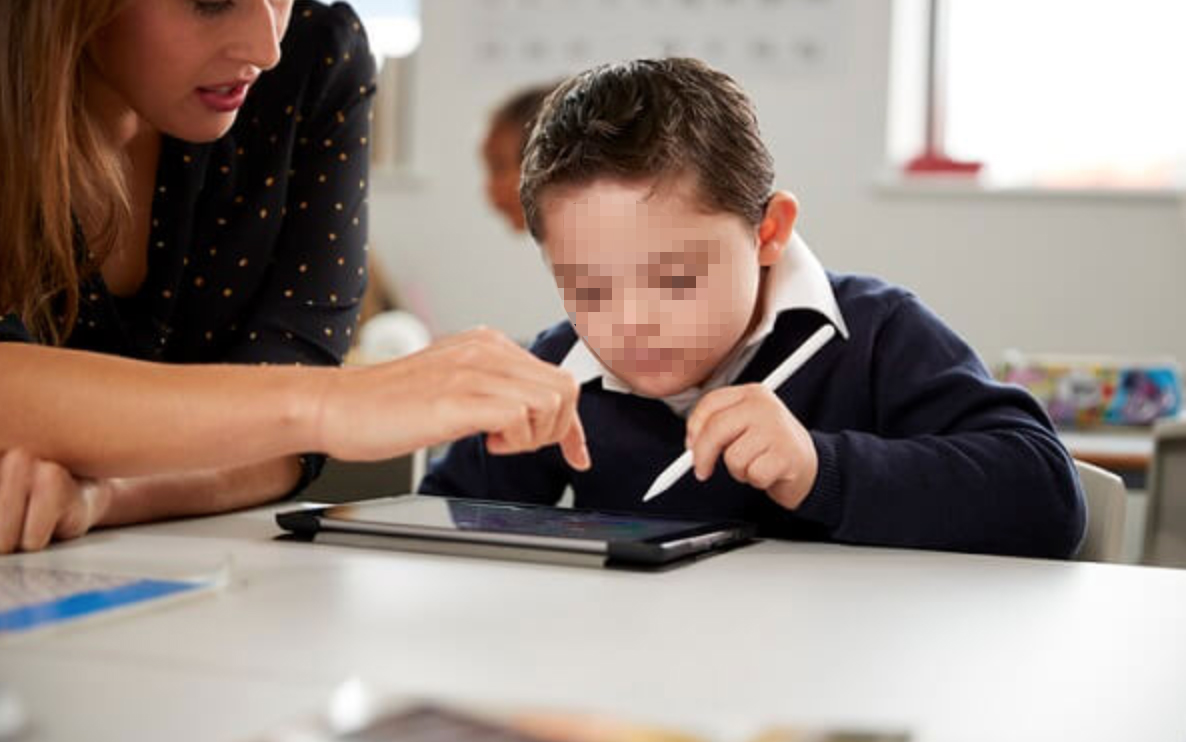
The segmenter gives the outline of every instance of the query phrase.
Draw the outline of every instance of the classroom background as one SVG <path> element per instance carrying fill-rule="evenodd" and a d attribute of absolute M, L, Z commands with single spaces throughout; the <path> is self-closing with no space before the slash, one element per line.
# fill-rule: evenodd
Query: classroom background
<path fill-rule="evenodd" d="M 733 75 L 751 95 L 777 166 L 778 184 L 799 196 L 801 234 L 830 269 L 875 274 L 913 289 L 999 372 L 1040 390 L 1073 381 L 1058 433 L 1076 458 L 1091 512 L 1084 545 L 1072 562 L 771 539 L 669 571 L 643 572 L 293 542 L 279 534 L 275 513 L 303 502 L 103 531 L 44 552 L 5 557 L 0 601 L 31 600 L 0 616 L 0 740 L 172 740 L 453 739 L 457 722 L 496 721 L 498 740 L 508 723 L 549 722 L 553 740 L 866 740 L 927 742 L 1021 740 L 1183 740 L 1182 671 L 1186 658 L 1186 421 L 1180 415 L 1186 263 L 1186 49 L 1186 4 L 1176 0 L 353 0 L 382 64 L 375 110 L 369 204 L 373 284 L 397 313 L 377 315 L 390 343 L 363 327 L 351 362 L 381 360 L 482 323 L 524 342 L 565 315 L 536 247 L 487 203 L 481 148 L 493 110 L 515 92 L 603 62 L 642 56 L 697 56 Z M 410 491 L 423 473 L 425 451 L 396 461 L 359 464 L 332 460 L 302 499 L 329 503 Z M 1148 402 L 1168 390 L 1166 407 L 1100 404 L 1104 386 Z M 408 709 L 413 721 L 428 718 L 418 738 L 391 720 Z"/>
<path fill-rule="evenodd" d="M 487 201 L 481 149 L 495 109 L 514 94 L 602 62 L 648 56 L 694 55 L 732 74 L 752 97 L 777 169 L 777 184 L 800 198 L 799 232 L 833 271 L 875 274 L 911 289 L 967 339 L 1000 378 L 1025 384 L 1046 404 L 1073 456 L 1121 475 L 1126 486 L 1122 559 L 1186 565 L 1186 505 L 1186 483 L 1186 428 L 1164 427 L 1160 445 L 1149 422 L 1181 414 L 1180 360 L 1186 357 L 1186 334 L 1178 329 L 1186 304 L 1178 285 L 1186 265 L 1186 98 L 1174 95 L 1186 55 L 1174 32 L 1186 23 L 1186 6 L 1167 0 L 1136 0 L 1119 16 L 1112 1 L 846 0 L 357 0 L 377 56 L 383 61 L 376 104 L 370 204 L 371 251 L 381 269 L 372 280 L 417 320 L 409 342 L 378 343 L 399 353 L 478 324 L 493 326 L 524 344 L 564 315 L 556 290 L 530 238 L 512 230 Z M 344 479 L 354 491 L 378 492 L 387 468 Z M 331 475 L 311 493 L 323 497 L 344 481 Z M 410 466 L 412 483 L 424 469 L 423 454 Z M 1183 493 L 1148 497 L 1152 485 Z"/>
<path fill-rule="evenodd" d="M 1115 18 L 1115 2 L 946 2 L 947 140 L 952 157 L 984 161 L 981 177 L 908 177 L 902 166 L 921 150 L 924 131 L 928 2 L 850 0 L 436 0 L 424 2 L 358 1 L 380 54 L 412 51 L 383 76 L 397 96 L 399 155 L 375 169 L 371 195 L 372 245 L 402 303 L 421 317 L 435 334 L 448 334 L 483 322 L 524 340 L 563 315 L 552 284 L 529 241 L 508 231 L 484 201 L 478 151 L 491 108 L 516 89 L 611 59 L 672 54 L 699 56 L 735 75 L 755 101 L 765 137 L 776 159 L 778 182 L 802 201 L 801 232 L 831 270 L 875 273 L 914 290 L 994 365 L 1008 351 L 1186 358 L 1186 334 L 1179 330 L 1186 303 L 1178 282 L 1186 270 L 1186 203 L 1179 193 L 1186 175 L 1186 110 L 1174 91 L 1186 54 L 1172 36 L 1186 12 L 1174 2 L 1147 0 L 1126 4 L 1123 18 Z"/>

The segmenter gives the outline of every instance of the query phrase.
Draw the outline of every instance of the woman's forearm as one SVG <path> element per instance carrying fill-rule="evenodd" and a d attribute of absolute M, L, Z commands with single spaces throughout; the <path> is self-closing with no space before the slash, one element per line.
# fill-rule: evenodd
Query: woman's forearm
<path fill-rule="evenodd" d="M 231 468 L 316 449 L 319 397 L 333 369 L 264 367 L 163 365 L 83 352 L 19 344 L 0 344 L 0 451 L 22 447 L 41 459 L 58 462 L 77 475 L 95 478 L 124 477 Z"/>
<path fill-rule="evenodd" d="M 513 454 L 558 443 L 566 460 L 581 471 L 591 466 L 577 410 L 579 387 L 570 374 L 531 355 L 494 330 L 478 329 L 446 339 L 408 357 L 364 368 L 265 367 L 221 365 L 164 365 L 76 351 L 0 343 L 0 452 L 20 450 L 22 455 L 56 463 L 80 478 L 107 479 L 228 469 L 304 452 L 321 452 L 347 461 L 371 461 L 399 456 L 427 446 L 485 431 L 491 453 Z"/>
<path fill-rule="evenodd" d="M 245 508 L 272 501 L 291 491 L 299 479 L 301 471 L 297 456 L 286 456 L 243 466 L 176 474 L 167 474 L 110 480 L 111 496 L 106 512 L 97 521 L 98 526 L 112 526 L 186 516 L 201 515 Z"/>

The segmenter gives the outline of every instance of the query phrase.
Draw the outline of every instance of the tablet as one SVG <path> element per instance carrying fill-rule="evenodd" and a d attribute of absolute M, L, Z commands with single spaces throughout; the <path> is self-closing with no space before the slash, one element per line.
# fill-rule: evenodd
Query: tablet
<path fill-rule="evenodd" d="M 405 495 L 336 506 L 289 511 L 276 514 L 277 524 L 290 533 L 316 542 L 591 566 L 622 567 L 658 567 L 727 549 L 754 540 L 755 526 L 736 522 L 713 522 L 534 505 L 422 495 Z"/>

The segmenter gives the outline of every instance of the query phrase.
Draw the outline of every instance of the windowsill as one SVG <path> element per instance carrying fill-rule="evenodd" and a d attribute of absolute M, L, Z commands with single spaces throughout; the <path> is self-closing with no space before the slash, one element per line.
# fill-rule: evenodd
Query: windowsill
<path fill-rule="evenodd" d="M 879 175 L 874 182 L 874 190 L 879 195 L 889 197 L 975 197 L 1029 199 L 1052 199 L 1134 201 L 1157 201 L 1174 202 L 1186 200 L 1186 188 L 1180 187 L 1150 188 L 1102 187 L 1058 187 L 1015 185 L 995 185 L 973 177 L 934 175 L 907 176 L 896 171 Z"/>

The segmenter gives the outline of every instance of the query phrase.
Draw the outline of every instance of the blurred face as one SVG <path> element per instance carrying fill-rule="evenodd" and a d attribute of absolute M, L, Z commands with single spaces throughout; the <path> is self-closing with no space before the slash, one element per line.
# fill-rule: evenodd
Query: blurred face
<path fill-rule="evenodd" d="M 88 98 L 106 114 L 117 117 L 132 113 L 151 128 L 186 141 L 201 142 L 217 139 L 228 131 L 258 75 L 280 62 L 280 43 L 290 18 L 292 0 L 129 0 L 123 10 L 99 32 L 87 50 L 96 75 L 93 85 L 88 82 Z"/>
<path fill-rule="evenodd" d="M 521 133 L 511 124 L 501 123 L 493 126 L 483 143 L 481 151 L 487 174 L 486 193 L 488 201 L 508 222 L 515 231 L 522 232 L 527 230 L 519 196 L 521 140 Z"/>
<path fill-rule="evenodd" d="M 656 188 L 654 182 L 628 183 L 603 179 L 586 185 L 557 188 L 543 197 L 542 208 L 544 248 L 574 327 L 604 364 L 635 391 L 653 398 L 675 394 L 702 382 L 726 357 L 757 320 L 762 267 L 775 263 L 786 240 L 765 223 L 756 229 L 736 214 L 708 213 L 699 205 L 691 176 Z"/>

